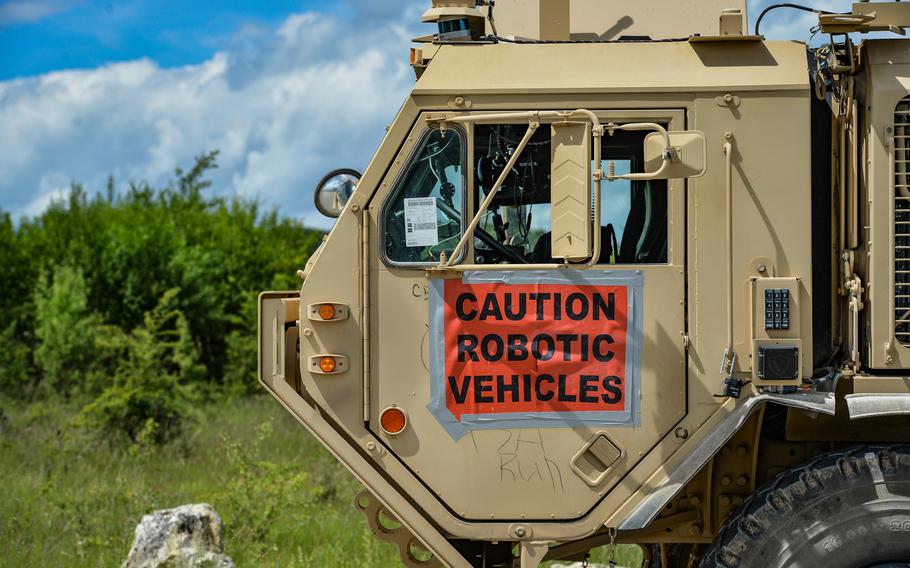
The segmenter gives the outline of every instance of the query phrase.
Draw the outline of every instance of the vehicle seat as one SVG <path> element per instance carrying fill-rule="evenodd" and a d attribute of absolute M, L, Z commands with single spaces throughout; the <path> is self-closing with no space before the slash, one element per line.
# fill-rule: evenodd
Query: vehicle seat
<path fill-rule="evenodd" d="M 552 256 L 552 232 L 546 232 L 539 237 L 532 255 L 532 263 L 562 263 L 562 259 L 554 259 Z M 610 257 L 619 249 L 615 232 L 611 223 L 606 226 L 601 228 L 601 251 L 599 263 L 608 265 Z"/>

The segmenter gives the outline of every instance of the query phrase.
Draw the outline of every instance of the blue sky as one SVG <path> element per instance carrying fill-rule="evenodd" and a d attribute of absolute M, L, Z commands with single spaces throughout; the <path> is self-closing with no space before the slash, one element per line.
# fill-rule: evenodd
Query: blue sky
<path fill-rule="evenodd" d="M 0 52 L 5 54 L 0 72 L 0 80 L 35 75 L 66 68 L 92 68 L 108 63 L 150 57 L 164 68 L 202 62 L 217 51 L 227 49 L 238 39 L 237 34 L 248 28 L 275 28 L 291 14 L 315 11 L 353 19 L 356 11 L 349 4 L 311 0 L 226 0 L 222 2 L 181 0 L 5 0 L 0 2 Z"/>
<path fill-rule="evenodd" d="M 157 186 L 169 180 L 176 166 L 188 166 L 199 153 L 218 148 L 220 168 L 212 175 L 218 192 L 256 197 L 311 225 L 326 227 L 328 222 L 312 210 L 312 186 L 326 171 L 337 166 L 364 167 L 415 79 L 407 63 L 410 38 L 432 31 L 418 20 L 430 0 L 224 0 L 220 1 L 166 0 L 0 0 L 0 149 L 0 208 L 18 217 L 38 214 L 53 200 L 63 196 L 72 180 L 82 182 L 91 191 L 103 189 L 108 175 L 113 175 L 119 187 L 143 179 Z M 782 10 L 764 21 L 764 32 L 771 37 L 807 38 L 813 16 Z M 831 10 L 849 10 L 849 0 L 825 0 L 806 3 Z M 772 0 L 749 0 L 751 21 Z"/>

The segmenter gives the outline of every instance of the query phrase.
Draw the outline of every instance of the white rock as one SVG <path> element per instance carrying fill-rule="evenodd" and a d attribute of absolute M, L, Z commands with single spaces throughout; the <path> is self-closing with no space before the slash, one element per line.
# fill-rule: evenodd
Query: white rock
<path fill-rule="evenodd" d="M 136 529 L 133 545 L 122 568 L 160 568 L 166 566 L 170 568 L 234 568 L 235 564 L 232 559 L 224 554 L 223 526 L 220 518 L 211 506 L 206 504 L 193 504 L 178 507 L 174 509 L 156 511 L 143 517 Z"/>

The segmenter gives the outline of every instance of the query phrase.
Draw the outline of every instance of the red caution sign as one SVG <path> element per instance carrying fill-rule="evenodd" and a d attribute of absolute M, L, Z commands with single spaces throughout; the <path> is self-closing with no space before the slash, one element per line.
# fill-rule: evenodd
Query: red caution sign
<path fill-rule="evenodd" d="M 629 334 L 629 287 L 620 285 L 465 283 L 458 280 L 446 280 L 443 291 L 444 379 L 445 405 L 458 422 L 466 415 L 481 416 L 522 413 L 545 416 L 551 413 L 620 412 L 628 409 L 627 368 L 627 342 Z"/>

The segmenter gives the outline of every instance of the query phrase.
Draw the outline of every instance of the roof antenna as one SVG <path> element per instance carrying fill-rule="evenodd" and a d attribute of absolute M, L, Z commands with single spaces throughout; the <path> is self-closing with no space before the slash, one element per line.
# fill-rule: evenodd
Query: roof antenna
<path fill-rule="evenodd" d="M 494 16 L 493 14 L 495 5 L 495 0 L 477 0 L 477 7 L 487 7 L 487 19 L 489 23 L 492 34 L 494 38 L 498 37 L 498 33 L 496 27 Z"/>

